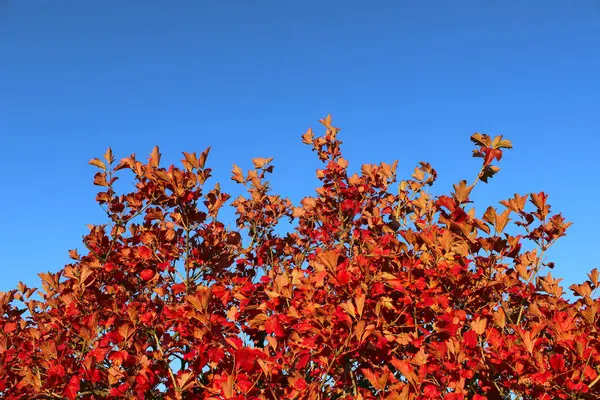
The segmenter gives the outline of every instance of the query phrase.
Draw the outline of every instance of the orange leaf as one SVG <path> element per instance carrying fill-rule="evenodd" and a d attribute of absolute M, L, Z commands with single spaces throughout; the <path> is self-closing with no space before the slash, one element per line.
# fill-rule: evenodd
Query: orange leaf
<path fill-rule="evenodd" d="M 244 177 L 241 168 L 234 164 L 233 167 L 232 171 L 233 175 L 231 179 L 239 183 L 244 183 Z"/>
<path fill-rule="evenodd" d="M 494 224 L 497 231 L 499 233 L 503 232 L 507 224 L 510 220 L 509 215 L 510 215 L 512 211 L 510 209 L 506 209 L 502 214 L 496 214 L 495 218 L 495 222 Z"/>
<path fill-rule="evenodd" d="M 500 308 L 494 313 L 493 317 L 494 321 L 500 328 L 504 328 L 506 324 L 506 316 L 502 308 Z"/>
<path fill-rule="evenodd" d="M 355 335 L 359 342 L 363 342 L 362 341 L 363 334 L 365 330 L 365 324 L 366 324 L 364 320 L 361 320 L 355 325 L 354 330 Z"/>
<path fill-rule="evenodd" d="M 492 148 L 496 149 L 500 149 L 504 148 L 508 149 L 512 149 L 512 143 L 508 140 L 507 139 L 503 139 L 502 135 L 495 137 L 492 144 Z"/>
<path fill-rule="evenodd" d="M 361 370 L 364 375 L 371 384 L 376 390 L 380 390 L 382 389 L 380 379 L 382 377 L 371 370 L 366 368 L 361 368 Z"/>
<path fill-rule="evenodd" d="M 211 149 L 211 147 L 208 147 L 201 153 L 199 158 L 198 165 L 200 169 L 204 169 L 207 158 L 209 153 Z"/>
<path fill-rule="evenodd" d="M 319 121 L 322 124 L 327 128 L 329 129 L 333 126 L 331 126 L 332 121 L 331 114 L 328 114 L 327 116 Z"/>
<path fill-rule="evenodd" d="M 472 184 L 468 186 L 466 180 L 463 180 L 458 183 L 460 184 L 455 184 L 453 185 L 454 189 L 454 196 L 459 203 L 463 203 L 467 201 L 471 192 L 473 188 Z"/>
<path fill-rule="evenodd" d="M 99 172 L 95 174 L 94 179 L 93 181 L 94 185 L 98 186 L 107 187 L 108 185 L 108 183 L 106 179 L 106 173 L 104 172 Z"/>
<path fill-rule="evenodd" d="M 546 201 L 548 197 L 544 192 L 540 192 L 538 193 L 533 193 L 532 192 L 530 201 L 536 208 L 540 209 L 544 209 L 545 205 L 546 205 Z"/>
<path fill-rule="evenodd" d="M 356 297 L 355 298 L 356 309 L 359 316 L 362 316 L 363 311 L 365 302 L 366 296 L 363 292 L 362 294 Z"/>
<path fill-rule="evenodd" d="M 471 136 L 471 141 L 477 145 L 485 147 L 489 147 L 491 143 L 491 138 L 486 134 L 476 133 Z"/>
<path fill-rule="evenodd" d="M 263 168 L 273 160 L 272 156 L 271 158 L 253 158 L 252 161 L 256 169 L 261 169 Z"/>
<path fill-rule="evenodd" d="M 192 153 L 183 152 L 182 154 L 184 155 L 185 159 L 192 167 L 197 168 L 199 167 L 198 161 L 197 157 L 195 153 L 196 152 Z"/>
<path fill-rule="evenodd" d="M 326 252 L 321 254 L 319 257 L 319 261 L 330 270 L 334 270 L 337 266 L 339 255 L 336 251 L 332 250 Z"/>
<path fill-rule="evenodd" d="M 235 321 L 238 313 L 238 309 L 236 306 L 232 306 L 227 312 L 227 318 L 232 321 Z"/>
<path fill-rule="evenodd" d="M 534 343 L 531 337 L 531 332 L 528 331 L 521 334 L 522 339 L 525 347 L 530 354 L 533 354 L 533 351 Z"/>
<path fill-rule="evenodd" d="M 74 250 L 69 250 L 69 257 L 74 260 L 78 260 L 79 259 L 79 255 L 76 249 L 72 249 Z"/>
<path fill-rule="evenodd" d="M 413 357 L 410 362 L 415 365 L 421 366 L 426 364 L 428 356 L 425 352 L 424 348 L 422 346 L 419 351 Z"/>
<path fill-rule="evenodd" d="M 418 379 L 417 376 L 410 365 L 406 360 L 400 360 L 394 357 L 393 357 L 390 362 L 396 369 L 414 385 L 418 383 Z"/>
<path fill-rule="evenodd" d="M 195 385 L 194 379 L 194 375 L 193 373 L 188 371 L 189 372 L 180 373 L 182 374 L 177 377 L 177 385 L 178 383 L 179 390 L 184 391 L 188 390 Z"/>
<path fill-rule="evenodd" d="M 471 328 L 472 329 L 479 335 L 483 334 L 485 331 L 487 320 L 478 318 L 476 320 L 471 322 L 470 324 Z"/>
<path fill-rule="evenodd" d="M 313 128 L 309 128 L 306 132 L 306 133 L 302 135 L 302 139 L 303 143 L 307 144 L 311 144 L 313 140 L 314 136 L 312 129 Z"/>
<path fill-rule="evenodd" d="M 114 157 L 111 148 L 109 147 L 106 151 L 104 155 L 104 159 L 109 163 L 107 164 L 112 164 L 114 161 Z"/>
<path fill-rule="evenodd" d="M 222 383 L 223 392 L 226 399 L 233 397 L 234 376 L 233 374 L 227 377 L 227 380 Z"/>
<path fill-rule="evenodd" d="M 159 147 L 157 146 L 155 146 L 152 151 L 149 159 L 150 163 L 150 165 L 156 168 L 159 166 L 161 155 L 159 151 Z"/>
<path fill-rule="evenodd" d="M 594 268 L 588 275 L 588 276 L 593 284 L 596 286 L 598 286 L 599 278 L 599 274 L 598 269 Z"/>
<path fill-rule="evenodd" d="M 106 170 L 106 167 L 104 163 L 100 159 L 96 158 L 89 160 L 89 164 L 97 167 L 101 169 Z"/>

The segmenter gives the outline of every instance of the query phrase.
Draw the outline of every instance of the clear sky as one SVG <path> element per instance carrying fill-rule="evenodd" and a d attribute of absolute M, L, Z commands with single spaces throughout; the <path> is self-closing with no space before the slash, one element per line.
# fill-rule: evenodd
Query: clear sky
<path fill-rule="evenodd" d="M 600 183 L 598 162 L 600 117 L 600 4 L 599 0 L 409 1 L 77 1 L 7 0 L 0 4 L 0 290 L 12 289 L 19 280 L 36 286 L 39 271 L 58 271 L 68 260 L 67 249 L 83 249 L 80 238 L 86 231 L 85 224 L 105 222 L 100 208 L 94 204 L 93 168 L 86 163 L 111 145 L 118 159 L 133 152 L 145 158 L 155 144 L 160 146 L 166 162 L 178 161 L 181 151 L 199 151 L 213 145 L 209 163 L 225 190 L 238 188 L 229 179 L 232 162 L 248 168 L 252 157 L 275 157 L 274 188 L 295 200 L 314 193 L 316 158 L 300 140 L 300 135 L 327 113 L 332 113 L 351 166 L 399 159 L 400 177 L 409 177 L 417 160 L 429 160 L 441 175 L 435 193 L 447 191 L 455 181 L 474 178 L 480 162 L 472 159 L 469 137 L 475 131 L 506 135 L 516 148 L 504 156 L 501 173 L 487 186 L 478 187 L 474 198 L 479 212 L 516 192 L 547 191 L 554 211 L 560 211 L 575 224 L 549 255 L 557 264 L 553 275 L 564 277 L 567 284 L 585 279 L 586 272 L 598 265 Z"/>

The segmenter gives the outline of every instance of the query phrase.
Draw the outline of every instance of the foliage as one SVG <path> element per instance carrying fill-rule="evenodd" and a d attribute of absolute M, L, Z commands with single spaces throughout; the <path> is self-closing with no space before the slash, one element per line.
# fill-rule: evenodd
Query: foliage
<path fill-rule="evenodd" d="M 396 164 L 363 165 L 360 174 L 349 175 L 330 116 L 322 120 L 326 133 L 316 138 L 309 129 L 302 141 L 312 147 L 324 165 L 316 174 L 322 184 L 313 197 L 305 197 L 298 206 L 272 192 L 265 176 L 273 171 L 272 159 L 253 159 L 254 168 L 246 173 L 234 165 L 232 179 L 245 187 L 245 195 L 234 200 L 238 229 L 229 229 L 217 216 L 229 197 L 217 184 L 210 190 L 204 186 L 212 171 L 204 166 L 209 152 L 183 154 L 182 167 L 161 168 L 158 147 L 145 164 L 132 155 L 116 165 L 111 151 L 89 163 L 100 169 L 93 182 L 102 188 L 96 199 L 106 210 L 108 224 L 92 227 L 83 240 L 87 254 L 69 251 L 73 262 L 58 273 L 41 273 L 40 291 L 23 285 L 0 296 L 0 395 L 5 399 L 118 399 L 464 399 L 588 399 L 599 398 L 600 348 L 597 288 L 599 271 L 593 269 L 587 282 L 572 286 L 574 301 L 565 300 L 558 280 L 540 271 L 553 265 L 544 261 L 544 253 L 570 226 L 560 214 L 551 214 L 546 194 L 516 195 L 478 217 L 468 197 L 478 181 L 487 182 L 499 169 L 494 164 L 512 144 L 503 138 L 477 134 L 471 137 L 483 162 L 474 184 L 459 182 L 450 194 L 432 198 L 425 189 L 436 180 L 436 173 L 428 163 L 420 163 L 411 178 L 396 185 Z M 136 188 L 128 194 L 115 193 L 117 175 L 132 172 Z M 283 219 L 291 219 L 293 228 L 283 235 L 277 225 Z"/>

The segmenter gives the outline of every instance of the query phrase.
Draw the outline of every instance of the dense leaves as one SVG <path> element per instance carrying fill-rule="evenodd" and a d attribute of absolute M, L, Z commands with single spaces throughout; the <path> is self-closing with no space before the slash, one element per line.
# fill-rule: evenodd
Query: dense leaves
<path fill-rule="evenodd" d="M 477 214 L 468 198 L 479 181 L 487 182 L 499 169 L 495 164 L 512 145 L 506 138 L 475 134 L 471 138 L 483 163 L 474 183 L 458 182 L 451 193 L 433 198 L 426 190 L 437 178 L 430 164 L 420 162 L 410 179 L 396 182 L 396 164 L 363 165 L 358 174 L 350 174 L 329 116 L 321 121 L 326 134 L 316 137 L 310 129 L 303 137 L 323 163 L 316 193 L 297 204 L 271 192 L 266 176 L 273 171 L 271 158 L 257 158 L 248 172 L 234 165 L 232 179 L 244 187 L 246 194 L 229 203 L 236 209 L 237 227 L 229 228 L 218 217 L 230 197 L 216 185 L 206 188 L 211 171 L 205 165 L 209 151 L 183 154 L 182 167 L 161 168 L 158 147 L 144 163 L 133 155 L 116 164 L 111 151 L 89 163 L 99 169 L 93 182 L 103 189 L 96 198 L 107 214 L 107 225 L 93 226 L 83 240 L 86 254 L 70 251 L 73 262 L 58 273 L 40 273 L 41 289 L 24 286 L 0 295 L 0 396 L 5 399 L 396 399 L 599 399 L 600 364 L 598 270 L 591 271 L 588 281 L 571 287 L 574 300 L 567 300 L 544 254 L 569 227 L 561 215 L 552 213 L 545 193 L 515 196 Z M 135 184 L 132 193 L 117 194 L 114 185 L 117 177 L 132 174 Z M 277 223 L 287 218 L 293 225 L 285 234 Z"/>

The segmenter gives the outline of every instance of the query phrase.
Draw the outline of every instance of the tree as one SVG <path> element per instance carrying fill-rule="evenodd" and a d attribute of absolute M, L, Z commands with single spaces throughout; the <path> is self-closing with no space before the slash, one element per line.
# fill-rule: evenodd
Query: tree
<path fill-rule="evenodd" d="M 84 239 L 86 255 L 70 250 L 73 262 L 57 273 L 41 273 L 41 290 L 20 283 L 18 289 L 0 294 L 0 395 L 5 399 L 343 399 L 597 399 L 600 368 L 598 270 L 591 271 L 587 282 L 571 286 L 575 300 L 566 300 L 558 280 L 543 271 L 554 266 L 543 255 L 570 226 L 560 214 L 552 214 L 545 194 L 517 195 L 501 202 L 501 211 L 490 207 L 479 217 L 470 205 L 469 195 L 479 181 L 487 182 L 500 169 L 493 165 L 512 144 L 506 139 L 479 134 L 470 137 L 483 164 L 473 184 L 459 182 L 450 194 L 432 198 L 425 190 L 437 177 L 429 163 L 419 163 L 411 178 L 396 184 L 396 164 L 363 165 L 360 174 L 349 175 L 330 116 L 322 120 L 326 133 L 316 138 L 310 129 L 303 137 L 324 164 L 316 173 L 322 185 L 295 207 L 289 199 L 273 194 L 266 178 L 273 170 L 272 159 L 253 159 L 254 168 L 246 173 L 234 165 L 232 179 L 245 187 L 246 194 L 234 200 L 238 228 L 230 230 L 217 216 L 230 197 L 218 185 L 205 189 L 212 170 L 204 166 L 209 152 L 183 154 L 182 167 L 161 168 L 158 147 L 144 164 L 133 155 L 116 164 L 111 150 L 89 163 L 100 169 L 93 182 L 102 188 L 96 200 L 106 211 L 108 224 L 91 227 Z M 133 192 L 119 195 L 113 187 L 118 175 L 132 173 L 135 185 Z M 276 227 L 281 219 L 291 219 L 293 228 L 281 235 Z"/>

